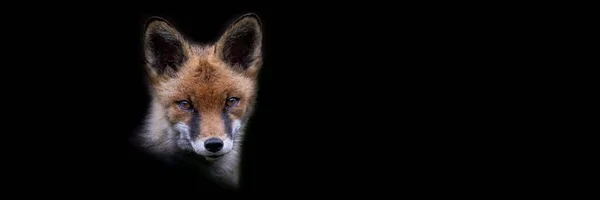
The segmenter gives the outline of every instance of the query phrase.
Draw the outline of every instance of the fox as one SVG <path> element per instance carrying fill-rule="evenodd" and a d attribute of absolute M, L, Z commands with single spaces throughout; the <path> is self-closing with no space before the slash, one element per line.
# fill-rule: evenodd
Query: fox
<path fill-rule="evenodd" d="M 246 126 L 253 113 L 257 96 L 258 76 L 263 64 L 262 35 L 262 22 L 256 13 L 246 13 L 234 19 L 220 35 L 216 41 L 206 44 L 198 43 L 189 39 L 176 28 L 171 22 L 157 15 L 147 18 L 143 31 L 143 48 L 144 66 L 148 82 L 150 97 L 149 109 L 138 137 L 139 145 L 148 152 L 164 161 L 190 164 L 217 184 L 226 188 L 239 189 L 240 181 L 240 165 L 243 140 Z"/>

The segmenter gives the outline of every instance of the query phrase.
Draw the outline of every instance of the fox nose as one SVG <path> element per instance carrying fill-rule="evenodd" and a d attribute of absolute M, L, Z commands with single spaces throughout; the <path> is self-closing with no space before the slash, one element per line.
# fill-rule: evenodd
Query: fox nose
<path fill-rule="evenodd" d="M 223 145 L 223 141 L 221 139 L 215 138 L 211 138 L 207 140 L 206 140 L 204 144 L 205 148 L 209 151 L 214 153 L 217 152 L 222 149 Z"/>

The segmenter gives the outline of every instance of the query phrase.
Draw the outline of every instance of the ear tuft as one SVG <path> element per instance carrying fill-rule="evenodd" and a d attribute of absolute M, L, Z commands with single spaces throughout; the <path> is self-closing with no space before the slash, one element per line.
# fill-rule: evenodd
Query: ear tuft
<path fill-rule="evenodd" d="M 215 52 L 218 58 L 233 67 L 245 70 L 254 66 L 260 61 L 262 54 L 261 47 L 262 49 L 262 33 L 261 22 L 258 16 L 252 12 L 241 16 L 232 23 L 222 35 L 216 44 Z"/>

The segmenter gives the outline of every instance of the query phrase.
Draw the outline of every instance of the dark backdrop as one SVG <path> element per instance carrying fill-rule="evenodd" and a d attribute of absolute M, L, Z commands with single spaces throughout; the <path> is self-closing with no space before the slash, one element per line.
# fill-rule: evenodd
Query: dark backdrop
<path fill-rule="evenodd" d="M 463 106 L 483 97 L 465 98 L 465 89 L 471 87 L 465 66 L 475 66 L 477 49 L 469 49 L 468 40 L 483 30 L 467 31 L 478 23 L 464 14 L 439 5 L 402 5 L 397 7 L 363 8 L 358 10 L 328 9 L 305 5 L 292 5 L 275 9 L 266 6 L 198 5 L 179 4 L 168 7 L 166 2 L 149 9 L 128 9 L 105 5 L 84 6 L 66 11 L 21 12 L 5 22 L 6 43 L 17 44 L 5 49 L 14 54 L 4 62 L 7 98 L 6 109 L 16 114 L 9 114 L 11 131 L 6 131 L 6 152 L 16 159 L 8 164 L 28 178 L 16 178 L 13 184 L 33 188 L 50 188 L 51 193 L 92 192 L 99 195 L 125 191 L 135 195 L 158 194 L 202 195 L 208 186 L 189 185 L 185 174 L 170 172 L 138 154 L 131 147 L 128 139 L 144 117 L 148 104 L 148 97 L 142 70 L 141 32 L 146 18 L 155 15 L 169 19 L 185 35 L 199 42 L 213 42 L 232 19 L 246 12 L 256 12 L 263 21 L 265 62 L 261 74 L 257 108 L 248 132 L 244 161 L 243 190 L 276 194 L 313 194 L 330 191 L 344 192 L 387 191 L 413 192 L 448 191 L 459 192 L 481 179 L 465 176 L 483 164 L 465 165 L 467 148 L 462 143 L 470 138 L 462 133 L 474 131 L 462 117 L 478 117 Z M 471 181 L 467 184 L 457 181 Z"/>

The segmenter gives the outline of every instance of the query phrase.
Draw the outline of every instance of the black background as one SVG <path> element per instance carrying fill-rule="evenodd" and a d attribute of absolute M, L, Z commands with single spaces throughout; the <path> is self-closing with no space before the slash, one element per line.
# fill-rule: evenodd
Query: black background
<path fill-rule="evenodd" d="M 9 116 L 14 131 L 7 131 L 7 150 L 8 155 L 18 152 L 14 162 L 9 162 L 21 175 L 12 184 L 32 188 L 50 189 L 50 193 L 78 195 L 72 192 L 103 194 L 129 193 L 137 195 L 157 194 L 202 195 L 209 186 L 190 186 L 185 174 L 175 175 L 139 155 L 131 146 L 128 139 L 142 121 L 147 109 L 148 97 L 142 66 L 141 36 L 144 23 L 149 16 L 160 16 L 167 19 L 189 38 L 202 43 L 214 42 L 230 22 L 242 13 L 253 12 L 259 15 L 263 23 L 265 63 L 260 75 L 258 104 L 248 132 L 244 161 L 243 191 L 291 195 L 333 191 L 338 192 L 395 191 L 409 193 L 437 194 L 447 192 L 460 192 L 475 186 L 482 177 L 471 174 L 485 164 L 467 165 L 465 140 L 470 138 L 464 134 L 475 130 L 460 119 L 477 117 L 477 111 L 468 110 L 466 105 L 484 97 L 466 98 L 470 83 L 467 67 L 478 65 L 475 38 L 486 30 L 470 28 L 481 23 L 461 12 L 448 10 L 442 5 L 399 5 L 393 8 L 327 9 L 316 6 L 291 5 L 279 8 L 230 4 L 228 5 L 194 5 L 180 4 L 169 6 L 158 5 L 151 9 L 127 9 L 110 6 L 85 6 L 67 11 L 49 10 L 16 14 L 18 20 L 6 20 L 5 41 L 18 43 L 9 49 L 16 57 L 6 58 L 17 64 L 4 63 L 7 98 L 6 107 L 17 111 Z"/>

